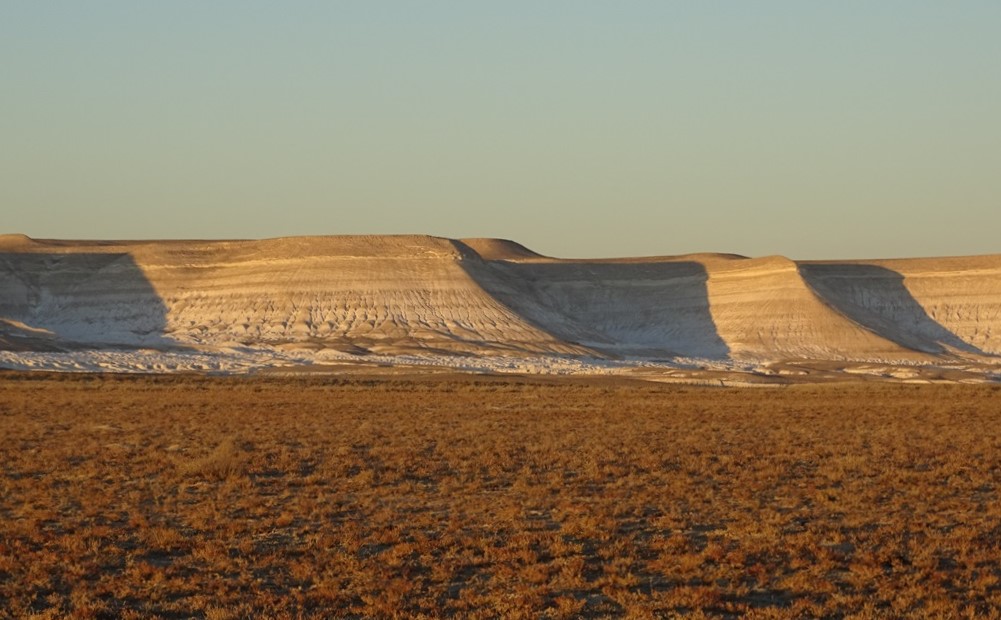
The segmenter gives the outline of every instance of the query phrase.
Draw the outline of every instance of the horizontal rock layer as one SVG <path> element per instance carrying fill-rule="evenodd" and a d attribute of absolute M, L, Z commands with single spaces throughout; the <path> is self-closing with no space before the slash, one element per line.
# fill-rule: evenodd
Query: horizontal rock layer
<path fill-rule="evenodd" d="M 920 361 L 948 358 L 984 359 L 1001 353 L 1001 256 L 909 260 L 796 262 L 781 257 L 745 258 L 728 254 L 600 260 L 565 260 L 543 257 L 513 242 L 493 239 L 452 240 L 427 236 L 362 236 L 286 238 L 258 241 L 101 242 L 34 240 L 18 235 L 0 236 L 0 349 L 26 350 L 86 346 L 219 348 L 246 345 L 291 346 L 365 353 L 443 353 L 770 360 L 774 359 Z"/>

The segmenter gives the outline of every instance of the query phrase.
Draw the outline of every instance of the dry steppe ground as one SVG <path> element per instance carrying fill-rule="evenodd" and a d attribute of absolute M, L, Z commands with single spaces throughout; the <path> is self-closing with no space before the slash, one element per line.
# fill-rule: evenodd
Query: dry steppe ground
<path fill-rule="evenodd" d="M 1001 388 L 983 386 L 824 385 L 766 389 L 716 389 L 591 380 L 551 381 L 489 377 L 337 378 L 318 376 L 252 378 L 7 374 L 0 375 L 0 611 L 4 617 L 441 617 L 815 617 L 999 617 L 1001 579 Z"/>

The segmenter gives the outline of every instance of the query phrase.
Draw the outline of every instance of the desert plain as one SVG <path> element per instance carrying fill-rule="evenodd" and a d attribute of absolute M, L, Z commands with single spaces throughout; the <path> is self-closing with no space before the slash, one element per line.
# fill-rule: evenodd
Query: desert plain
<path fill-rule="evenodd" d="M 285 238 L 259 241 L 60 241 L 5 235 L 0 244 L 0 618 L 343 618 L 998 617 L 1001 606 L 1001 426 L 1001 256 L 852 261 L 798 261 L 719 254 L 609 259 L 554 259 L 505 240 L 410 236 Z"/>
<path fill-rule="evenodd" d="M 997 617 L 1001 602 L 1001 429 L 1001 387 L 988 385 L 815 384 L 763 389 L 680 386 L 613 378 L 526 378 L 459 375 L 337 378 L 327 375 L 234 377 L 8 373 L 0 375 L 0 518 L 0 615 L 11 617 L 139 618 L 460 617 L 496 618 L 811 617 Z"/>

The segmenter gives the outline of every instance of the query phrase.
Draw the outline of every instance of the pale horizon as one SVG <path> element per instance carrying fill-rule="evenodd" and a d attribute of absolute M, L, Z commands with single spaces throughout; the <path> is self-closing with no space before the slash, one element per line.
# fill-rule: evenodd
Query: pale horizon
<path fill-rule="evenodd" d="M 488 237 L 511 239 L 539 253 L 561 257 L 622 257 L 718 252 L 809 260 L 998 254 L 997 230 L 1001 227 L 1001 65 L 1001 4 L 969 1 L 945 5 L 930 2 L 840 3 L 836 6 L 775 2 L 742 5 L 564 2 L 475 6 L 449 2 L 405 3 L 172 3 L 168 5 L 19 3 L 0 8 L 0 51 L 6 84 L 1 96 L 0 232 L 58 239 L 218 239 L 351 234 L 427 234 L 451 238 Z"/>

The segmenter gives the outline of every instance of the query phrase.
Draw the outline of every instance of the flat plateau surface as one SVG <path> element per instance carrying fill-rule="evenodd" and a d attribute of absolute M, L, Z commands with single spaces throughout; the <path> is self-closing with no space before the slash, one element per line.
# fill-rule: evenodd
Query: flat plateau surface
<path fill-rule="evenodd" d="M 397 378 L 139 376 L 0 373 L 0 617 L 278 617 L 675 617 L 997 617 L 1001 604 L 1001 424 L 1001 387 L 982 385 L 811 385 L 759 390 L 684 387 L 615 379 L 535 379 L 449 375 Z"/>

